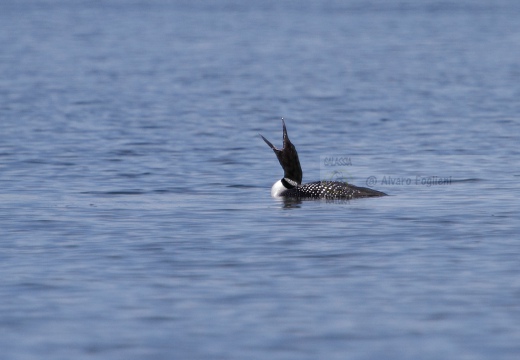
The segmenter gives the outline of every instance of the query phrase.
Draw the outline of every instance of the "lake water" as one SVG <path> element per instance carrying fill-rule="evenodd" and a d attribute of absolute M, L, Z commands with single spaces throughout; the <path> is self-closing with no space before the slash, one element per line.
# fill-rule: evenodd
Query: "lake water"
<path fill-rule="evenodd" d="M 517 1 L 277 1 L 17 1 L 3 0 L 0 8 L 0 347 L 3 359 L 518 359 L 520 355 L 520 150 L 520 7 Z M 289 135 L 298 149 L 306 182 L 333 176 L 389 193 L 389 197 L 343 202 L 312 201 L 284 202 L 270 198 L 270 186 L 284 174 L 274 155 L 258 134 L 281 146 L 281 116 L 286 119 Z"/>

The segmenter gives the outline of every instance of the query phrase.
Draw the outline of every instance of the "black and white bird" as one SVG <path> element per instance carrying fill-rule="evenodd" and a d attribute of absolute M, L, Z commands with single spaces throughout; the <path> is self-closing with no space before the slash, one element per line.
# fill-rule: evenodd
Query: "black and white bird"
<path fill-rule="evenodd" d="M 278 149 L 264 137 L 260 135 L 267 144 L 274 152 L 278 159 L 284 171 L 284 177 L 273 185 L 271 191 L 271 196 L 276 198 L 280 197 L 285 198 L 310 199 L 346 199 L 346 200 L 358 198 L 375 197 L 385 196 L 385 193 L 368 188 L 351 185 L 346 182 L 332 181 L 319 181 L 302 184 L 302 171 L 297 152 L 295 147 L 288 138 L 285 122 L 282 117 L 283 131 L 283 149 Z"/>

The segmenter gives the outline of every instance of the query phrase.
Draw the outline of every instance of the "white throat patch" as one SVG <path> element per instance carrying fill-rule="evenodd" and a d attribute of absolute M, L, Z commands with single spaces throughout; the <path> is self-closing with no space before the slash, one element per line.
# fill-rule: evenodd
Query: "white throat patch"
<path fill-rule="evenodd" d="M 288 189 L 283 185 L 281 180 L 279 180 L 273 184 L 271 191 L 271 196 L 277 198 L 277 197 L 281 197 L 281 193 Z"/>

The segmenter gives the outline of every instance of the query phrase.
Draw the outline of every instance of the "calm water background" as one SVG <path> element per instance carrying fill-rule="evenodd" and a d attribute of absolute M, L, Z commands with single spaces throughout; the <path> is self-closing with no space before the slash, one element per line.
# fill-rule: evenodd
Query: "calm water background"
<path fill-rule="evenodd" d="M 520 6 L 517 1 L 259 1 L 3 1 L 0 5 L 0 345 L 3 359 L 518 359 L 520 355 L 520 219 L 519 211 L 520 59 Z M 269 197 L 270 187 L 283 173 L 273 153 L 259 138 L 258 132 L 280 146 L 282 115 L 299 153 L 307 182 L 330 174 L 319 160 L 330 153 L 349 158 L 353 164 L 341 169 L 350 182 L 363 186 L 371 175 L 376 179 L 370 186 L 393 195 L 385 198 L 334 203 L 315 201 L 285 204 Z M 414 181 L 435 176 L 451 178 L 450 184 L 428 186 Z"/>

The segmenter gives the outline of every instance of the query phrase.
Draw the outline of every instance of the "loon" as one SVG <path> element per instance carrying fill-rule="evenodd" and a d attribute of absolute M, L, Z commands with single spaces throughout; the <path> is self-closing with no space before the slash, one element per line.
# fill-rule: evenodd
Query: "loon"
<path fill-rule="evenodd" d="M 357 198 L 376 197 L 380 197 L 388 194 L 368 188 L 351 185 L 345 182 L 333 181 L 319 181 L 303 184 L 301 183 L 303 175 L 297 152 L 295 147 L 291 142 L 288 137 L 285 123 L 282 117 L 283 131 L 283 149 L 278 149 L 264 137 L 260 135 L 267 145 L 273 150 L 279 161 L 284 171 L 284 177 L 273 185 L 271 191 L 271 196 L 277 198 L 316 199 L 323 199 L 332 200 L 341 199 L 348 200 Z"/>

